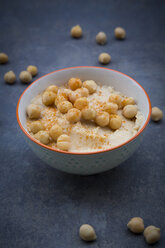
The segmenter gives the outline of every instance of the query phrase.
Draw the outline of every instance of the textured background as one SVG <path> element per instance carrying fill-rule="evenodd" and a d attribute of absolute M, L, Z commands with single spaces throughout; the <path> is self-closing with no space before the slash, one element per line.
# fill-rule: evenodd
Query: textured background
<path fill-rule="evenodd" d="M 165 1 L 156 0 L 118 0 L 58 1 L 54 0 L 48 1 L 18 1 L 0 0 L 0 49 L 9 55 L 10 62 L 5 65 L 0 65 L 0 150 L 0 248 L 76 248 L 87 247 L 87 244 L 81 241 L 78 236 L 78 227 L 84 223 L 89 223 L 94 226 L 98 235 L 98 241 L 88 245 L 92 248 L 138 248 L 149 247 L 145 243 L 142 235 L 137 236 L 128 232 L 126 224 L 131 217 L 140 216 L 144 218 L 146 225 L 153 224 L 163 229 L 165 222 L 165 183 L 164 122 L 149 124 L 144 141 L 138 151 L 128 160 L 117 168 L 99 175 L 86 177 L 68 175 L 57 171 L 47 166 L 34 155 L 25 142 L 17 124 L 15 113 L 16 105 L 20 95 L 26 87 L 18 81 L 14 86 L 6 85 L 3 81 L 4 72 L 13 69 L 18 76 L 20 71 L 25 69 L 29 64 L 37 65 L 39 69 L 38 77 L 57 69 L 73 66 L 86 65 L 93 65 L 98 66 L 97 58 L 100 52 L 109 52 L 112 57 L 112 63 L 106 67 L 115 69 L 130 75 L 144 86 L 150 96 L 152 105 L 156 105 L 164 109 L 165 101 L 164 96 L 165 34 L 164 30 L 165 18 Z M 82 26 L 84 33 L 83 39 L 78 40 L 71 39 L 69 32 L 71 27 L 78 23 Z M 127 39 L 123 41 L 116 41 L 113 36 L 113 29 L 119 25 L 123 26 L 127 32 Z M 100 29 L 108 34 L 108 45 L 100 46 L 95 43 L 95 36 Z M 161 240 L 155 247 L 165 247 L 165 230 Z"/>

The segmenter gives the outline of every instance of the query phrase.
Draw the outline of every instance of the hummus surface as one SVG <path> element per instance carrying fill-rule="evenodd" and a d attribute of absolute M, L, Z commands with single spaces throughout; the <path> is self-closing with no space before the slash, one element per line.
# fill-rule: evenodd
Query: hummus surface
<path fill-rule="evenodd" d="M 118 130 L 114 131 L 107 127 L 101 127 L 95 124 L 95 122 L 88 121 L 82 120 L 76 123 L 70 123 L 66 118 L 66 114 L 62 114 L 58 109 L 53 106 L 47 106 L 43 105 L 42 100 L 42 92 L 31 101 L 31 103 L 41 106 L 41 122 L 44 126 L 48 132 L 53 125 L 58 124 L 63 128 L 63 132 L 70 136 L 71 142 L 69 152 L 89 152 L 102 150 L 115 147 L 125 142 L 135 135 L 138 131 L 142 124 L 144 118 L 141 112 L 139 110 L 134 119 L 126 119 L 122 114 L 122 110 L 118 110 L 118 115 L 120 115 L 122 119 L 122 126 Z M 98 84 L 96 92 L 86 98 L 89 100 L 89 105 L 99 111 L 101 105 L 106 102 L 108 102 L 108 99 L 111 94 L 118 94 L 124 98 L 125 96 L 119 92 L 115 91 L 112 87 L 106 86 L 99 86 Z M 32 136 L 35 136 L 30 131 L 29 125 L 34 120 L 30 120 L 27 116 L 27 129 Z M 48 146 L 58 149 L 55 141 L 51 140 Z M 64 92 L 69 90 L 61 86 L 59 91 Z"/>

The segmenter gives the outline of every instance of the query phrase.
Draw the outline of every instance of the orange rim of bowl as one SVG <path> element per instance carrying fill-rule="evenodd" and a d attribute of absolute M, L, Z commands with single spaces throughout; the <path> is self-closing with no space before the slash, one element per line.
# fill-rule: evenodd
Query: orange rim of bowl
<path fill-rule="evenodd" d="M 119 148 L 127 144 L 132 141 L 143 132 L 143 131 L 147 125 L 150 119 L 151 113 L 151 103 L 148 95 L 142 86 L 135 80 L 129 76 L 123 73 L 116 70 L 111 69 L 102 67 L 92 66 L 78 66 L 76 67 L 70 67 L 57 70 L 49 73 L 43 76 L 42 76 L 29 85 L 23 92 L 20 97 L 17 104 L 16 113 L 17 121 L 21 129 L 26 136 L 32 141 L 38 145 L 49 150 L 54 151 L 60 153 L 78 155 L 89 155 L 102 153 L 114 150 Z M 116 72 L 121 74 L 129 78 L 135 82 L 136 84 L 140 86 L 140 87 L 144 92 L 147 98 L 149 106 L 149 111 L 148 116 L 144 124 L 137 133 L 136 135 L 135 135 L 125 142 L 121 144 L 111 148 L 103 150 L 99 150 L 94 152 L 69 152 L 56 149 L 48 146 L 41 143 L 35 139 L 25 130 L 20 121 L 18 111 L 20 102 L 24 94 L 31 86 L 33 84 L 37 82 L 42 78 L 54 73 L 57 72 L 70 69 L 75 69 L 78 68 L 92 68 L 108 70 Z"/>

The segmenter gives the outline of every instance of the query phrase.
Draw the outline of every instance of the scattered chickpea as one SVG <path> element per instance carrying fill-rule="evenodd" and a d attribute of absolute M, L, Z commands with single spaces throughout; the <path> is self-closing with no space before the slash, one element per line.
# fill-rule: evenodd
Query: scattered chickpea
<path fill-rule="evenodd" d="M 53 104 L 56 98 L 56 94 L 54 92 L 50 91 L 45 91 L 42 96 L 42 101 L 44 105 L 49 106 Z"/>
<path fill-rule="evenodd" d="M 80 110 L 81 110 L 86 107 L 88 106 L 88 102 L 86 97 L 81 97 L 77 99 L 74 104 L 74 107 Z"/>
<path fill-rule="evenodd" d="M 161 120 L 163 117 L 163 113 L 161 109 L 157 107 L 153 107 L 152 110 L 151 116 L 152 120 L 156 122 Z"/>
<path fill-rule="evenodd" d="M 78 78 L 71 78 L 68 82 L 68 84 L 71 90 L 73 90 L 73 91 L 77 89 L 82 87 L 82 81 Z"/>
<path fill-rule="evenodd" d="M 51 91 L 56 94 L 57 94 L 58 90 L 58 87 L 55 85 L 51 85 L 45 90 L 47 91 Z"/>
<path fill-rule="evenodd" d="M 72 37 L 75 38 L 80 38 L 81 37 L 83 32 L 82 31 L 82 27 L 81 29 L 80 25 L 75 25 L 77 26 L 73 26 L 70 32 Z"/>
<path fill-rule="evenodd" d="M 126 33 L 125 29 L 124 29 L 121 27 L 116 27 L 114 31 L 114 32 L 116 39 L 121 39 L 119 40 L 125 39 L 126 35 Z"/>
<path fill-rule="evenodd" d="M 120 95 L 116 94 L 111 94 L 109 98 L 109 102 L 112 102 L 117 104 L 119 109 L 122 107 L 122 97 Z"/>
<path fill-rule="evenodd" d="M 109 116 L 110 120 L 109 121 L 109 127 L 114 130 L 116 130 L 120 128 L 122 124 L 122 120 L 120 116 L 115 114 L 113 114 Z"/>
<path fill-rule="evenodd" d="M 0 53 L 0 64 L 4 64 L 8 62 L 8 55 L 4 53 Z"/>
<path fill-rule="evenodd" d="M 82 88 L 78 88 L 75 92 L 81 95 L 81 97 L 88 97 L 89 95 L 89 90 L 87 88 L 83 87 Z"/>
<path fill-rule="evenodd" d="M 96 116 L 96 110 L 95 109 L 91 107 L 86 107 L 88 108 L 84 108 L 82 111 L 82 116 L 84 120 L 94 120 Z"/>
<path fill-rule="evenodd" d="M 129 118 L 127 119 L 131 119 L 135 117 L 137 113 L 138 109 L 136 105 L 126 105 L 123 109 L 123 113 L 124 117 Z"/>
<path fill-rule="evenodd" d="M 26 83 L 30 83 L 32 81 L 32 77 L 31 73 L 30 73 L 27 71 L 22 71 L 19 75 L 19 77 L 21 81 L 21 82 Z"/>
<path fill-rule="evenodd" d="M 128 229 L 134 233 L 142 233 L 144 230 L 144 222 L 142 218 L 138 217 L 135 217 L 133 218 L 129 221 L 127 225 Z"/>
<path fill-rule="evenodd" d="M 111 56 L 107 53 L 102 53 L 100 54 L 98 59 L 101 64 L 109 64 L 111 61 Z"/>
<path fill-rule="evenodd" d="M 87 80 L 83 82 L 83 87 L 88 89 L 89 93 L 90 94 L 94 94 L 92 93 L 96 92 L 97 88 L 97 83 L 96 85 L 95 81 L 91 80 Z"/>
<path fill-rule="evenodd" d="M 153 244 L 159 241 L 160 239 L 160 228 L 158 228 L 154 226 L 151 225 L 151 226 L 146 227 L 143 234 L 144 234 L 145 239 L 148 244 Z"/>
<path fill-rule="evenodd" d="M 70 147 L 70 137 L 68 136 L 69 135 L 63 134 L 59 136 L 57 140 L 57 148 L 59 148 L 61 150 L 68 151 Z"/>
<path fill-rule="evenodd" d="M 95 120 L 97 124 L 98 125 L 102 127 L 104 127 L 108 125 L 109 123 L 109 114 L 107 112 L 101 111 L 97 113 L 96 116 Z"/>
<path fill-rule="evenodd" d="M 69 122 L 74 123 L 80 121 L 81 117 L 81 111 L 80 110 L 76 108 L 73 108 L 69 110 L 66 117 Z"/>
<path fill-rule="evenodd" d="M 133 97 L 126 97 L 122 102 L 122 107 L 125 107 L 127 105 L 134 105 L 135 103 L 135 99 L 134 101 Z"/>
<path fill-rule="evenodd" d="M 49 132 L 47 131 L 41 131 L 37 132 L 34 136 L 34 138 L 41 142 L 42 143 L 46 145 L 50 142 Z"/>
<path fill-rule="evenodd" d="M 50 130 L 49 133 L 49 134 L 53 140 L 57 141 L 57 139 L 61 134 L 62 136 L 63 131 L 62 127 L 57 124 L 55 125 L 53 125 Z"/>
<path fill-rule="evenodd" d="M 118 105 L 115 103 L 111 102 L 107 102 L 103 104 L 103 111 L 108 112 L 110 114 L 116 114 L 118 109 Z"/>
<path fill-rule="evenodd" d="M 57 107 L 61 113 L 65 114 L 66 113 L 70 110 L 69 109 L 73 108 L 73 106 L 71 102 L 67 101 L 61 101 L 63 102 L 59 102 L 57 106 Z"/>
<path fill-rule="evenodd" d="M 96 36 L 96 42 L 101 45 L 104 45 L 107 41 L 107 36 L 105 32 L 99 32 Z"/>
<path fill-rule="evenodd" d="M 13 84 L 16 80 L 16 76 L 14 72 L 12 71 L 8 71 L 10 72 L 5 73 L 4 78 L 5 82 L 9 84 Z"/>
<path fill-rule="evenodd" d="M 63 93 L 58 94 L 55 100 L 55 104 L 57 107 L 59 103 L 63 101 L 67 101 L 68 99 L 68 98 L 67 94 L 63 92 Z"/>
<path fill-rule="evenodd" d="M 40 118 L 41 112 L 41 110 L 39 106 L 35 104 L 30 104 L 27 108 L 27 114 L 30 119 L 36 119 Z"/>
<path fill-rule="evenodd" d="M 85 241 L 92 241 L 96 240 L 97 237 L 94 229 L 91 225 L 87 224 L 83 224 L 83 226 L 82 224 L 79 230 L 79 234 L 81 239 Z"/>
<path fill-rule="evenodd" d="M 37 67 L 33 65 L 29 65 L 27 68 L 27 70 L 30 74 L 31 72 L 32 77 L 37 75 L 38 71 L 38 68 Z"/>
<path fill-rule="evenodd" d="M 35 134 L 40 131 L 44 129 L 44 128 L 43 124 L 39 121 L 34 121 L 30 123 L 29 128 L 32 133 Z"/>

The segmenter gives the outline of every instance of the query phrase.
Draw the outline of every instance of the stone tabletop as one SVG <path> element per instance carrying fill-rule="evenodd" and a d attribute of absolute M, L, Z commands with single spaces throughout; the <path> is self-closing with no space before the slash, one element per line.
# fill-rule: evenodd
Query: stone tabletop
<path fill-rule="evenodd" d="M 146 225 L 154 224 L 162 229 L 162 237 L 160 242 L 152 247 L 165 247 L 165 182 L 164 121 L 157 123 L 150 122 L 146 130 L 144 141 L 132 157 L 118 167 L 108 172 L 93 176 L 76 176 L 63 173 L 50 167 L 38 159 L 33 153 L 25 141 L 16 120 L 16 104 L 21 94 L 27 86 L 17 80 L 16 84 L 11 86 L 4 83 L 3 76 L 6 71 L 13 70 L 17 75 L 30 64 L 38 65 L 39 73 L 35 79 L 45 74 L 61 68 L 84 65 L 93 66 L 100 66 L 98 62 L 98 55 L 102 52 L 109 52 L 112 57 L 112 62 L 106 67 L 118 70 L 129 75 L 139 82 L 149 94 L 152 104 L 158 106 L 165 111 L 165 78 L 164 74 L 165 56 L 165 34 L 164 30 L 165 18 L 165 2 L 160 0 L 94 0 L 82 1 L 76 0 L 22 1 L 0 0 L 0 51 L 6 52 L 9 56 L 9 63 L 5 65 L 0 65 L 0 248 L 79 248 L 83 247 L 98 248 L 137 248 L 150 247 L 144 242 L 143 235 L 133 235 L 127 229 L 126 224 L 131 217 L 140 216 L 144 219 Z M 78 234 L 79 226 L 84 223 L 88 223 L 94 226 L 98 237 L 97 242 L 86 244 L 80 240 Z M 70 28 L 78 23 L 83 27 L 84 34 L 82 39 L 77 40 L 70 37 Z M 116 41 L 113 35 L 113 31 L 116 26 L 123 26 L 127 32 L 127 39 L 123 41 Z M 95 43 L 95 35 L 101 30 L 107 32 L 108 42 L 106 46 L 100 46 Z"/>

